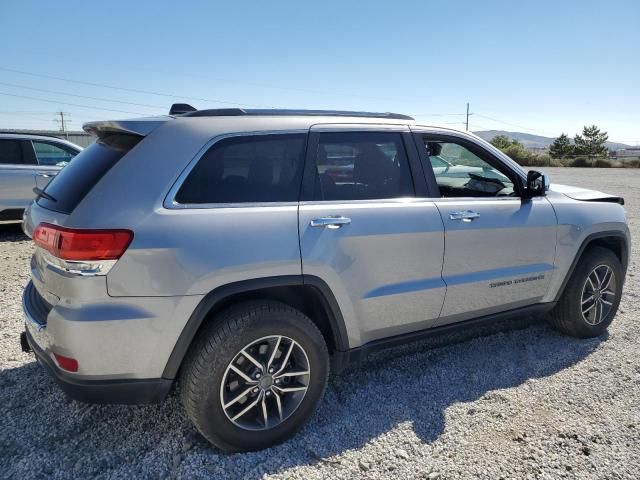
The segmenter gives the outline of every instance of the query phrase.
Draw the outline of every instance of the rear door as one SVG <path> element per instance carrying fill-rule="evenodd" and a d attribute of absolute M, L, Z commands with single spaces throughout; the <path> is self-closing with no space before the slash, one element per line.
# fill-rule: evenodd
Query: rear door
<path fill-rule="evenodd" d="M 444 300 L 445 287 L 441 277 L 444 244 L 442 223 L 434 202 L 426 199 L 426 184 L 420 176 L 412 176 L 412 168 L 420 168 L 416 150 L 406 126 L 390 126 L 318 125 L 311 129 L 299 215 L 300 242 L 304 275 L 318 276 L 329 284 L 345 318 L 351 346 L 357 346 L 376 339 L 427 328 L 437 320 Z"/>
<path fill-rule="evenodd" d="M 466 137 L 423 132 L 414 134 L 428 181 L 435 183 L 439 194 L 434 200 L 441 214 L 445 230 L 445 256 L 442 276 L 448 288 L 439 324 L 445 324 L 508 310 L 537 303 L 547 292 L 554 269 L 557 229 L 557 222 L 553 208 L 545 197 L 525 198 L 521 196 L 521 183 L 517 172 L 479 144 Z"/>
<path fill-rule="evenodd" d="M 33 188 L 35 187 L 34 172 L 34 165 L 30 161 L 29 150 L 30 144 L 19 139 L 5 138 L 0 138 L 0 218 L 20 218 L 19 212 L 28 206 L 29 202 L 34 198 Z"/>

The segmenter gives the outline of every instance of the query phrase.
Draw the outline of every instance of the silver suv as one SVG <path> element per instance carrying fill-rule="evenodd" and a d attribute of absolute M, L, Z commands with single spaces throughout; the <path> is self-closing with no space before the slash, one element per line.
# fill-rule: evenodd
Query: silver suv
<path fill-rule="evenodd" d="M 43 189 L 48 183 L 61 169 L 65 165 L 80 152 L 82 148 L 68 141 L 48 136 L 0 132 L 0 220 L 21 220 L 25 209 L 35 196 L 33 188 Z"/>
<path fill-rule="evenodd" d="M 543 173 L 527 172 L 490 144 L 468 133 L 419 125 L 406 115 L 324 111 L 192 110 L 183 106 L 166 117 L 90 123 L 84 127 L 98 138 L 53 180 L 25 214 L 24 229 L 37 245 L 31 263 L 32 279 L 23 293 L 26 330 L 21 340 L 73 399 L 105 403 L 138 403 L 161 401 L 177 381 L 187 414 L 204 437 L 224 450 L 252 450 L 272 445 L 293 435 L 313 414 L 323 396 L 329 372 L 338 372 L 376 349 L 510 317 L 547 316 L 556 329 L 579 338 L 601 335 L 612 321 L 620 301 L 630 246 L 622 198 L 598 192 L 556 185 L 550 187 Z"/>

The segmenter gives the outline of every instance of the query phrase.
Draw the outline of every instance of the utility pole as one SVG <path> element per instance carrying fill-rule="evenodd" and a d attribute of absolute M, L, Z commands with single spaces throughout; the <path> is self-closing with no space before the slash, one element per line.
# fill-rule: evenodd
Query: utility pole
<path fill-rule="evenodd" d="M 467 101 L 466 106 L 466 131 L 470 130 L 469 129 L 469 104 Z"/>
<path fill-rule="evenodd" d="M 56 113 L 60 116 L 61 131 L 64 133 L 66 139 L 67 138 L 68 140 L 68 135 L 66 129 L 65 119 L 64 117 L 65 113 L 62 111 Z"/>

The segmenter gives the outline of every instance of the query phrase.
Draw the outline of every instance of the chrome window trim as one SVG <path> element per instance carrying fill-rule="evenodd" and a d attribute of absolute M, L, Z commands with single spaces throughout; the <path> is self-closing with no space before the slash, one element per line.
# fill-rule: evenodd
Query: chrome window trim
<path fill-rule="evenodd" d="M 28 171 L 33 170 L 41 166 L 37 164 L 23 164 L 25 163 L 18 164 L 0 163 L 0 168 L 3 170 L 21 170 Z"/>
<path fill-rule="evenodd" d="M 397 205 L 405 205 L 423 202 L 425 201 L 430 202 L 434 200 L 426 197 L 417 197 L 397 197 L 377 199 L 333 200 L 307 200 L 298 202 L 300 206 L 319 205 L 343 205 L 348 207 L 352 207 L 355 205 L 369 204 L 374 205 L 388 204 Z"/>
<path fill-rule="evenodd" d="M 215 144 L 227 138 L 242 137 L 249 137 L 261 135 L 272 135 L 303 134 L 308 135 L 309 130 L 306 128 L 302 129 L 276 130 L 237 132 L 223 134 L 215 136 L 204 145 L 187 165 L 175 181 L 166 196 L 163 202 L 163 207 L 170 210 L 193 209 L 234 208 L 270 206 L 268 207 L 287 206 L 298 206 L 298 201 L 288 202 L 253 202 L 231 203 L 186 204 L 178 203 L 175 198 L 182 185 L 190 173 L 200 160 L 209 150 Z"/>
<path fill-rule="evenodd" d="M 411 131 L 408 124 L 377 124 L 355 123 L 357 124 L 341 123 L 323 123 L 315 124 L 310 127 L 310 132 L 316 133 L 337 132 L 393 132 L 408 133 Z"/>

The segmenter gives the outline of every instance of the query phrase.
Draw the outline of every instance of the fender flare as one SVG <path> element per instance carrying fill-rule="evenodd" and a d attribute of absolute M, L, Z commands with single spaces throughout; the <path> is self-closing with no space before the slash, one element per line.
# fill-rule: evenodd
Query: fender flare
<path fill-rule="evenodd" d="M 185 325 L 174 347 L 163 371 L 162 378 L 169 379 L 175 379 L 182 363 L 197 333 L 210 311 L 219 303 L 233 295 L 273 287 L 302 286 L 307 285 L 315 288 L 319 291 L 322 302 L 328 317 L 337 350 L 341 351 L 349 348 L 347 331 L 341 311 L 333 293 L 328 285 L 321 278 L 310 275 L 290 275 L 286 276 L 265 277 L 235 282 L 218 287 L 207 294 L 200 302 L 194 310 Z"/>
<path fill-rule="evenodd" d="M 607 230 L 593 233 L 587 236 L 582 242 L 572 262 L 554 299 L 555 302 L 559 301 L 565 289 L 566 285 L 573 274 L 579 260 L 584 252 L 593 241 L 601 238 L 616 237 L 622 239 L 621 261 L 625 274 L 628 265 L 629 255 L 629 247 L 627 235 L 623 231 L 617 230 Z"/>

